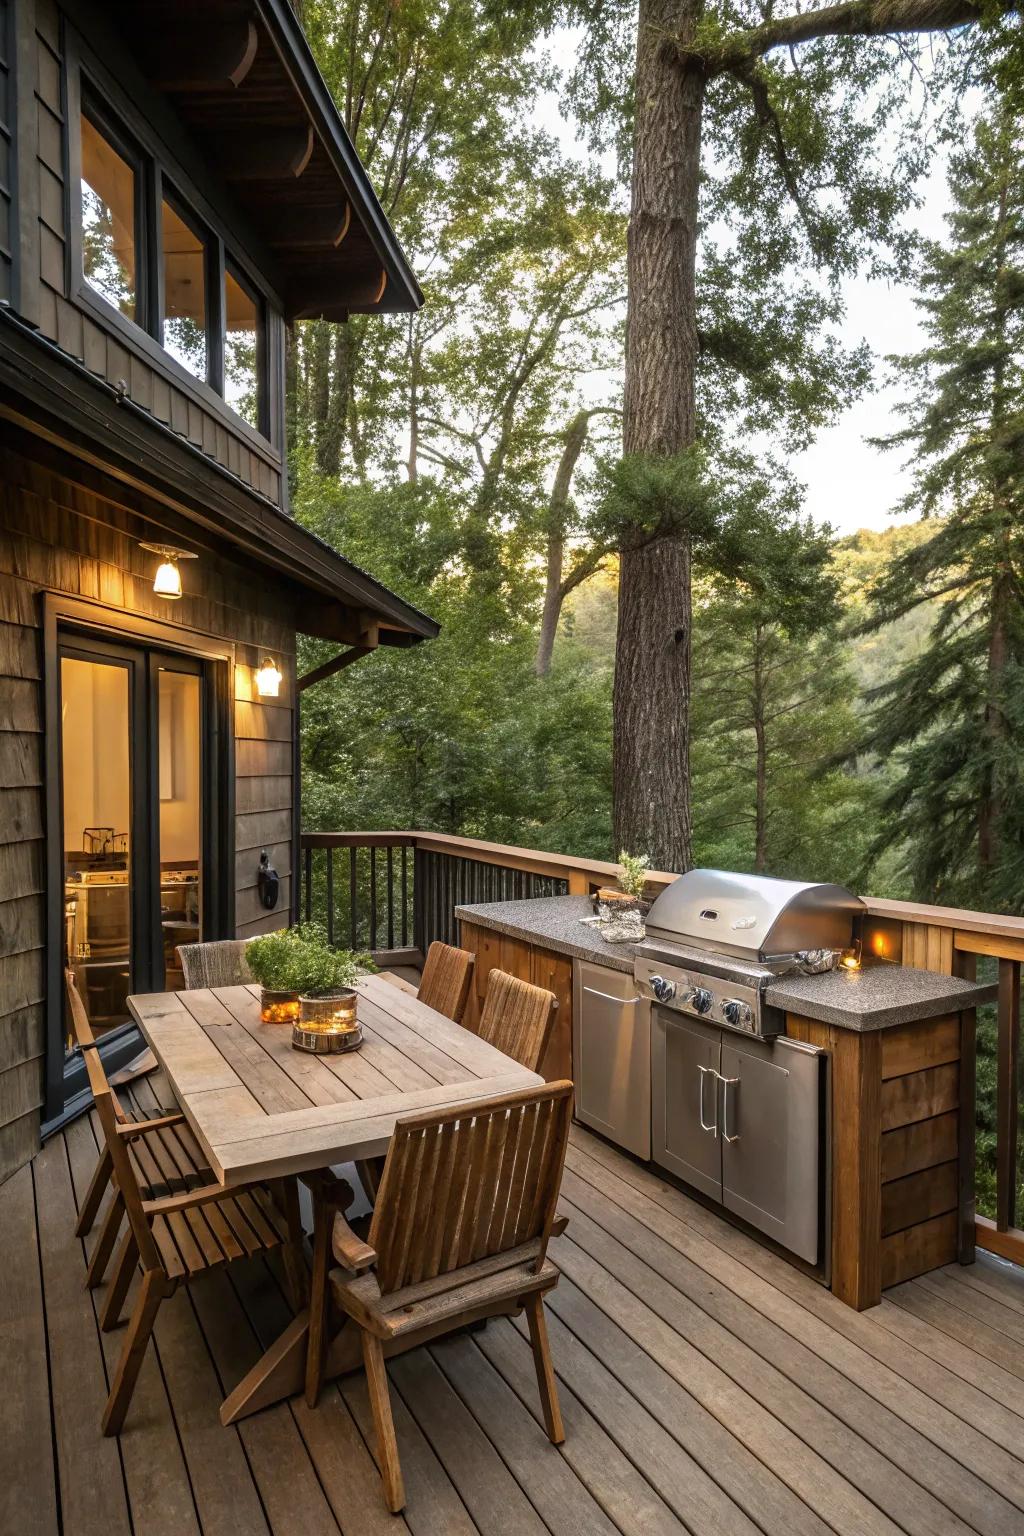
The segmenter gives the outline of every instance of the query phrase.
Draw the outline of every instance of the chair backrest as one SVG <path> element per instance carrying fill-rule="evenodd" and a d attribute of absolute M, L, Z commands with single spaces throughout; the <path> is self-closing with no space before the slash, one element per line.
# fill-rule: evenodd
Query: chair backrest
<path fill-rule="evenodd" d="M 573 1084 L 565 1081 L 451 1109 L 398 1120 L 390 1145 L 367 1239 L 377 1255 L 376 1276 L 384 1295 L 457 1271 L 470 1264 L 530 1245 L 528 1256 L 542 1262 L 555 1217 L 571 1114 Z"/>
<path fill-rule="evenodd" d="M 124 1123 L 126 1118 L 110 1085 L 101 1061 L 98 1047 L 72 970 L 68 967 L 65 972 L 66 989 L 77 1041 L 81 1048 L 91 1089 L 107 1148 L 111 1157 L 115 1182 L 124 1200 L 126 1213 L 139 1246 L 140 1255 L 146 1268 L 160 1267 L 159 1252 L 143 1211 L 142 1194 L 126 1140 L 118 1133 L 118 1123 Z"/>
<path fill-rule="evenodd" d="M 177 946 L 177 953 L 183 974 L 185 989 L 196 989 L 249 984 L 254 980 L 246 958 L 247 940 L 223 940 Z"/>
<path fill-rule="evenodd" d="M 88 1065 L 90 1056 L 96 1057 L 95 1064 L 106 1083 L 106 1075 L 98 1056 L 95 1037 L 84 1001 L 79 990 L 74 972 L 69 966 L 65 971 L 66 993 L 71 1017 L 73 1036 Z M 123 1124 L 127 1117 L 116 1094 L 111 1089 L 111 1109 L 115 1119 Z"/>
<path fill-rule="evenodd" d="M 429 947 L 417 993 L 418 998 L 428 1006 L 461 1024 L 469 993 L 476 957 L 471 953 L 435 940 Z"/>
<path fill-rule="evenodd" d="M 558 1002 L 552 993 L 497 969 L 492 969 L 488 976 L 484 1002 L 477 1033 L 501 1051 L 532 1071 L 538 1071 L 550 1038 Z"/>

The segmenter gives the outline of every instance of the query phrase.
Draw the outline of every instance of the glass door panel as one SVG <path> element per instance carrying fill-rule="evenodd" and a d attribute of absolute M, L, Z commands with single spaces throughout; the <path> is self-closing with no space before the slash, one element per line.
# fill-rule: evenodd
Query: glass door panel
<path fill-rule="evenodd" d="M 97 1035 L 126 1023 L 129 1017 L 125 1001 L 132 984 L 132 784 L 130 674 L 127 664 L 66 656 L 61 657 L 63 840 L 66 952 Z"/>
<path fill-rule="evenodd" d="M 184 984 L 176 952 L 177 945 L 198 942 L 202 933 L 203 838 L 202 753 L 203 681 L 201 675 L 160 666 L 157 671 L 160 920 L 166 989 L 172 990 Z"/>

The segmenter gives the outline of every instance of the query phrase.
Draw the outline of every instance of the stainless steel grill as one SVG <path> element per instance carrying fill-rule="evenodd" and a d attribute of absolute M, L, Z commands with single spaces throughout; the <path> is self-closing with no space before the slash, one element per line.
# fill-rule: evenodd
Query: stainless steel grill
<path fill-rule="evenodd" d="M 865 907 L 858 897 L 836 884 L 794 882 L 704 869 L 691 871 L 673 882 L 654 902 L 646 923 L 647 940 L 636 951 L 635 976 L 642 993 L 665 1007 L 752 1035 L 775 1035 L 784 1028 L 784 1018 L 766 1003 L 764 993 L 772 978 L 791 970 L 820 971 L 831 969 L 854 942 Z"/>

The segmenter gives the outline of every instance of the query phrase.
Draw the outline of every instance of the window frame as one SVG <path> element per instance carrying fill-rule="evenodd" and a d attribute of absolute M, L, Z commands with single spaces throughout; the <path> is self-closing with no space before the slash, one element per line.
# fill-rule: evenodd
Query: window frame
<path fill-rule="evenodd" d="M 177 387 L 195 395 L 204 406 L 222 415 L 227 427 L 279 470 L 282 464 L 284 424 L 276 378 L 284 347 L 282 306 L 244 252 L 244 247 L 226 230 L 209 201 L 182 170 L 131 101 L 67 27 L 66 189 L 68 294 L 75 301 Z M 84 275 L 81 191 L 81 116 L 83 111 L 136 170 L 137 319 L 128 319 Z M 207 380 L 200 380 L 163 347 L 162 203 L 165 195 L 180 216 L 207 244 Z M 258 425 L 254 427 L 223 398 L 223 376 L 225 309 L 224 281 L 227 268 L 257 300 L 261 322 L 261 340 L 258 352 Z"/>
<path fill-rule="evenodd" d="M 257 371 L 257 421 L 263 423 L 267 418 L 269 407 L 269 393 L 270 355 L 268 341 L 267 302 L 263 293 L 247 276 L 233 256 L 225 252 L 220 274 L 221 317 L 220 334 L 222 350 L 220 361 L 221 371 L 221 397 L 227 402 L 224 392 L 227 340 L 228 335 L 226 282 L 228 274 L 254 302 L 257 315 L 256 367 Z"/>

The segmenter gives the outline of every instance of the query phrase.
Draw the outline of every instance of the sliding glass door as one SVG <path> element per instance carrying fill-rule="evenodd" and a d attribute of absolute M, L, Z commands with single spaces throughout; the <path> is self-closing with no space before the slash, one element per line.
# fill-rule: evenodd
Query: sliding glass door
<path fill-rule="evenodd" d="M 223 907 L 216 833 L 224 823 L 218 788 L 222 783 L 213 663 L 140 644 L 115 642 L 70 631 L 58 633 L 56 663 L 56 771 L 63 920 L 59 960 L 74 971 L 92 1026 L 112 1067 L 141 1049 L 125 1000 L 133 992 L 172 990 L 182 982 L 177 946 L 220 935 Z M 50 1062 L 48 1118 L 84 1088 L 84 1069 L 70 1037 L 65 1013 L 59 1062 Z"/>

